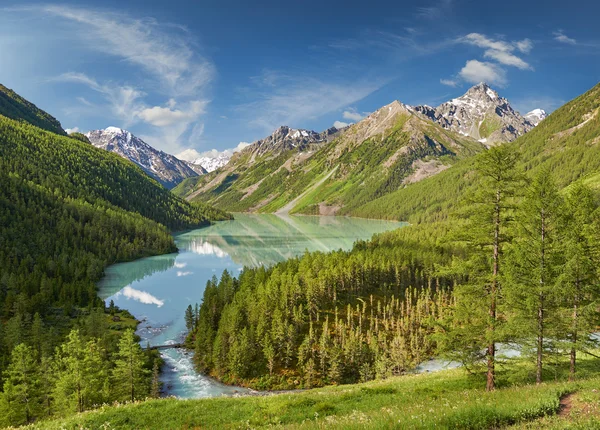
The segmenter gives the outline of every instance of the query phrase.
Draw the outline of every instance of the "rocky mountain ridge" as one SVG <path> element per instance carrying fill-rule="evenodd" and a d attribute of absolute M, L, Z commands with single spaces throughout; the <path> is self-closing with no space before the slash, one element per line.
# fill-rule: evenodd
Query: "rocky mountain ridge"
<path fill-rule="evenodd" d="M 154 148 L 128 131 L 120 128 L 111 126 L 103 130 L 94 130 L 84 134 L 94 146 L 117 154 L 133 162 L 139 166 L 149 175 L 168 188 L 172 188 L 187 178 L 202 175 L 208 172 L 202 167 L 179 159 L 174 156 Z"/>
<path fill-rule="evenodd" d="M 469 89 L 464 95 L 444 103 L 435 108 L 425 105 L 412 107 L 415 111 L 427 118 L 439 124 L 444 128 L 473 138 L 489 146 L 495 144 L 512 141 L 531 130 L 541 119 L 541 110 L 533 110 L 529 118 L 522 116 L 519 112 L 515 111 L 507 99 L 500 97 L 498 93 L 485 83 L 481 83 Z"/>

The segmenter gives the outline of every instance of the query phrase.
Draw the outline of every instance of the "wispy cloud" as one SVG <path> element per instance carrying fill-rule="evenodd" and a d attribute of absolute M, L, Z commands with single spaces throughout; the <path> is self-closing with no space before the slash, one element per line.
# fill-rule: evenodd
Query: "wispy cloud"
<path fill-rule="evenodd" d="M 211 62 L 197 55 L 186 35 L 165 31 L 166 26 L 151 18 L 135 19 L 123 14 L 61 5 L 49 5 L 40 8 L 43 12 L 80 24 L 78 36 L 88 43 L 90 49 L 117 56 L 134 65 L 140 66 L 146 71 L 158 78 L 166 93 L 177 96 L 193 96 L 214 78 L 215 68 Z"/>
<path fill-rule="evenodd" d="M 87 74 L 76 71 L 70 71 L 55 77 L 54 81 L 82 84 L 100 94 L 104 98 L 104 103 L 92 103 L 82 96 L 74 98 L 86 107 L 81 112 L 104 117 L 108 111 L 111 120 L 123 127 L 129 127 L 137 123 L 145 124 L 151 127 L 150 140 L 162 149 L 176 151 L 189 144 L 186 138 L 203 127 L 199 122 L 209 103 L 208 90 L 216 75 L 216 69 L 211 61 L 199 54 L 199 47 L 185 28 L 166 23 L 162 23 L 152 18 L 133 17 L 124 13 L 81 7 L 51 4 L 33 7 L 13 8 L 13 12 L 23 12 L 33 14 L 43 14 L 58 26 L 67 26 L 70 33 L 85 51 L 97 53 L 118 59 L 121 63 L 120 67 L 133 69 L 136 77 L 127 82 L 121 77 L 131 75 L 123 73 L 110 80 L 87 70 Z M 164 103 L 155 103 L 163 97 Z"/>
<path fill-rule="evenodd" d="M 535 69 L 516 53 L 528 54 L 533 49 L 534 43 L 529 39 L 510 41 L 495 39 L 479 33 L 471 33 L 455 39 L 455 43 L 475 46 L 483 49 L 483 56 L 487 61 L 481 61 L 474 59 L 466 61 L 465 66 L 454 76 L 450 78 L 440 79 L 440 83 L 447 86 L 455 87 L 464 82 L 471 84 L 474 83 L 485 82 L 502 87 L 507 84 L 507 72 L 505 67 L 515 67 L 522 70 L 533 70 Z"/>
<path fill-rule="evenodd" d="M 503 65 L 512 66 L 525 70 L 532 70 L 532 67 L 522 59 L 514 54 L 515 49 L 523 53 L 531 51 L 533 45 L 531 41 L 527 39 L 521 41 L 509 42 L 489 38 L 483 34 L 475 33 L 471 33 L 459 39 L 460 42 L 480 47 L 485 49 L 484 54 L 484 58 L 492 59 Z"/>
<path fill-rule="evenodd" d="M 451 87 L 457 87 L 459 83 L 456 79 L 440 79 L 440 83 L 443 85 Z"/>
<path fill-rule="evenodd" d="M 452 0 L 439 0 L 428 6 L 416 8 L 415 17 L 430 20 L 434 20 L 442 18 L 446 14 L 451 10 L 453 2 Z"/>
<path fill-rule="evenodd" d="M 323 80 L 318 78 L 288 75 L 272 71 L 267 71 L 252 80 L 254 85 L 245 91 L 255 100 L 241 105 L 235 109 L 241 114 L 249 118 L 250 123 L 269 132 L 281 125 L 298 126 L 303 121 L 317 118 L 323 115 L 343 109 L 367 96 L 384 85 L 386 81 L 382 79 L 368 79 L 352 81 L 330 80 Z"/>
<path fill-rule="evenodd" d="M 576 45 L 577 43 L 576 39 L 569 37 L 565 35 L 563 30 L 559 30 L 554 32 L 553 33 L 554 39 L 559 42 L 572 45 Z"/>
<path fill-rule="evenodd" d="M 108 102 L 108 106 L 114 117 L 122 121 L 124 127 L 127 127 L 136 121 L 138 115 L 142 108 L 143 104 L 140 99 L 146 94 L 130 86 L 123 86 L 107 84 L 101 84 L 93 78 L 82 73 L 68 72 L 51 79 L 51 81 L 76 83 L 84 85 L 93 90 L 101 94 Z M 87 102 L 86 105 L 91 107 L 91 103 Z"/>

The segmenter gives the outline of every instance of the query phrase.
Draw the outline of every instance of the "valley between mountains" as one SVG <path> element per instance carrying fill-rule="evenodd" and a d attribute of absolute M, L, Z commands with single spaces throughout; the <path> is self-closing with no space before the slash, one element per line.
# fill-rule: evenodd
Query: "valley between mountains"
<path fill-rule="evenodd" d="M 523 116 L 493 89 L 482 83 L 436 108 L 391 102 L 350 126 L 317 132 L 284 126 L 244 148 L 195 163 L 156 150 L 128 131 L 117 127 L 68 135 L 54 118 L 6 87 L 0 87 L 0 264 L 0 424 L 55 428 L 144 428 L 250 426 L 358 427 L 467 428 L 597 426 L 598 346 L 594 335 L 597 331 L 600 227 L 600 84 L 548 115 L 537 109 Z M 190 304 L 177 312 L 185 328 L 186 361 L 204 378 L 228 384 L 221 392 L 252 389 L 305 391 L 271 396 L 193 400 L 160 399 L 165 357 L 141 346 L 133 330 L 139 323 L 126 309 L 98 297 L 97 283 L 114 263 L 130 264 L 114 297 L 137 302 L 132 308 L 168 306 L 167 292 Z M 414 368 L 436 356 L 461 364 L 463 368 L 430 375 L 413 375 Z M 407 221 L 410 225 L 344 217 L 336 233 L 336 217 L 291 217 L 287 215 L 339 215 Z M 200 285 L 193 284 L 193 271 L 225 268 Z M 498 347 L 508 343 L 518 349 L 517 357 L 506 357 Z M 189 289 L 183 295 L 174 280 L 188 277 Z M 135 287 L 156 276 L 152 293 Z M 235 222 L 230 212 L 276 213 L 283 216 L 240 214 Z M 229 267 L 228 252 L 240 261 Z M 184 246 L 178 255 L 174 234 Z M 141 330 L 163 330 L 143 323 Z M 164 272 L 173 276 L 165 289 Z M 378 233 L 368 239 L 367 228 Z"/>
<path fill-rule="evenodd" d="M 513 141 L 534 128 L 547 115 L 541 109 L 522 116 L 512 108 L 509 102 L 483 82 L 469 89 L 466 94 L 434 108 L 427 106 L 411 106 L 395 101 L 372 113 L 357 123 L 340 130 L 333 128 L 323 133 L 279 127 L 271 136 L 254 143 L 234 155 L 226 165 L 212 173 L 186 179 L 172 191 L 178 195 L 192 201 L 203 201 L 220 208 L 232 211 L 293 213 L 311 215 L 365 215 L 363 208 L 372 201 L 440 173 L 461 160 L 469 158 L 491 146 Z"/>

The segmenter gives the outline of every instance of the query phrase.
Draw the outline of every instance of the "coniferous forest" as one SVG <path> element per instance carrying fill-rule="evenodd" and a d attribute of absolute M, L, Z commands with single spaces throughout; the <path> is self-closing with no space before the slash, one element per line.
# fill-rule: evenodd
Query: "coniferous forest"
<path fill-rule="evenodd" d="M 237 280 L 227 273 L 208 282 L 198 313 L 188 310 L 191 333 L 187 342 L 194 344 L 198 369 L 229 383 L 244 384 L 259 388 L 286 388 L 362 382 L 400 374 L 437 355 L 462 363 L 468 370 L 487 374 L 487 390 L 495 389 L 498 346 L 504 344 L 519 348 L 523 357 L 531 357 L 532 371 L 538 384 L 556 363 L 566 356 L 570 362 L 569 379 L 576 378 L 578 357 L 594 351 L 590 336 L 597 330 L 600 293 L 597 245 L 600 241 L 598 193 L 579 182 L 560 192 L 550 171 L 543 169 L 530 178 L 518 167 L 519 153 L 508 145 L 490 149 L 475 160 L 476 192 L 466 198 L 448 222 L 413 226 L 376 236 L 371 242 L 357 243 L 352 251 L 308 254 L 270 268 L 246 269 Z"/>
<path fill-rule="evenodd" d="M 578 381 L 585 361 L 598 355 L 595 338 L 600 322 L 600 185 L 598 142 L 600 131 L 600 85 L 554 112 L 532 131 L 517 140 L 470 153 L 442 172 L 353 209 L 355 216 L 409 220 L 411 225 L 356 242 L 350 251 L 310 252 L 269 267 L 245 268 L 237 276 L 227 271 L 209 281 L 197 305 L 186 308 L 187 346 L 193 350 L 196 369 L 225 383 L 263 390 L 309 388 L 381 381 L 409 373 L 433 357 L 458 364 L 467 375 L 456 384 L 477 384 L 479 394 L 526 382 Z M 134 331 L 138 323 L 128 311 L 98 298 L 95 286 L 109 264 L 177 251 L 172 233 L 230 219 L 232 215 L 202 203 L 191 203 L 172 194 L 131 162 L 92 146 L 83 134 L 66 135 L 55 119 L 4 87 L 0 87 L 0 412 L 0 426 L 23 425 L 55 417 L 66 419 L 113 402 L 132 402 L 161 397 L 160 356 L 156 350 L 142 347 Z M 532 412 L 518 410 L 519 418 L 555 414 L 561 406 L 552 403 Z M 512 415 L 502 421 L 493 417 L 465 428 L 486 428 L 518 422 Z M 376 396 L 396 394 L 395 388 L 363 389 Z M 315 414 L 332 412 L 337 407 L 321 403 Z M 550 401 L 562 398 L 569 389 L 562 387 Z"/>
<path fill-rule="evenodd" d="M 177 251 L 170 231 L 209 225 L 210 221 L 230 218 L 228 214 L 201 204 L 190 204 L 176 197 L 142 172 L 140 168 L 114 155 L 95 148 L 79 137 L 65 137 L 53 118 L 8 90 L 1 86 L 0 126 L 0 331 L 0 424 L 9 425 L 23 424 L 54 414 L 63 414 L 86 410 L 108 401 L 141 399 L 151 394 L 158 397 L 157 374 L 159 361 L 157 353 L 143 352 L 134 335 L 135 321 L 126 311 L 105 308 L 104 302 L 97 297 L 95 284 L 101 277 L 106 266 L 116 262 Z M 126 375 L 133 375 L 125 387 Z"/>

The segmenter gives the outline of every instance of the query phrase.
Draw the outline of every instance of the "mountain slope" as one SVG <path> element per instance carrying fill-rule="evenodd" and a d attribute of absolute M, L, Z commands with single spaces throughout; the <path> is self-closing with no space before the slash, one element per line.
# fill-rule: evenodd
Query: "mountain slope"
<path fill-rule="evenodd" d="M 0 115 L 16 120 L 26 122 L 41 128 L 62 135 L 67 135 L 58 120 L 40 109 L 32 103 L 26 100 L 13 91 L 0 84 Z"/>
<path fill-rule="evenodd" d="M 345 214 L 357 207 L 406 185 L 443 171 L 460 158 L 474 154 L 484 149 L 480 143 L 447 130 L 417 114 L 412 108 L 396 101 L 371 114 L 360 122 L 340 131 L 331 129 L 319 135 L 302 136 L 308 141 L 285 141 L 277 137 L 293 135 L 287 128 L 278 130 L 271 136 L 253 144 L 239 153 L 222 169 L 198 180 L 192 179 L 181 184 L 174 191 L 191 199 L 209 202 L 217 207 L 235 211 L 288 212 L 311 214 Z"/>
<path fill-rule="evenodd" d="M 168 188 L 172 188 L 186 178 L 204 174 L 207 172 L 200 166 L 190 164 L 162 151 L 157 150 L 129 132 L 116 127 L 109 127 L 104 130 L 95 130 L 84 134 L 94 146 L 117 154 L 124 158 L 133 162 L 142 168 L 145 172 Z"/>
<path fill-rule="evenodd" d="M 483 82 L 469 89 L 463 96 L 447 101 L 436 108 L 428 106 L 417 106 L 413 109 L 445 128 L 488 144 L 512 141 L 531 130 L 535 125 L 515 111 L 507 100 L 499 96 L 497 92 Z"/>
<path fill-rule="evenodd" d="M 583 180 L 600 189 L 600 109 L 600 84 L 555 111 L 530 132 L 509 144 L 521 152 L 520 167 L 533 174 L 544 166 L 550 168 L 559 186 L 565 187 L 577 180 Z M 394 219 L 409 221 L 414 223 L 444 220 L 462 198 L 472 193 L 477 185 L 472 180 L 475 158 L 461 161 L 451 168 L 433 177 L 390 194 L 351 211 L 351 215 L 366 217 Z"/>

